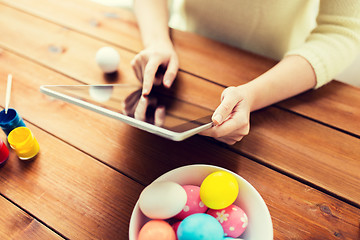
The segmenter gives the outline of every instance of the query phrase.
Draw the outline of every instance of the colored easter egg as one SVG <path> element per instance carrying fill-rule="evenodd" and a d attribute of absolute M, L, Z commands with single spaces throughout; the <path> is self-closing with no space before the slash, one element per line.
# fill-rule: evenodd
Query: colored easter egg
<path fill-rule="evenodd" d="M 167 219 L 172 217 L 176 215 L 181 212 L 185 205 L 187 200 L 187 196 L 185 191 L 183 187 L 177 183 L 168 181 L 162 182 L 155 182 L 151 184 L 144 189 L 140 195 L 139 200 L 139 206 L 144 215 L 150 218 L 155 219 Z"/>
<path fill-rule="evenodd" d="M 202 201 L 201 202 L 200 195 L 200 188 L 199 186 L 191 185 L 184 185 L 183 188 L 184 188 L 187 195 L 187 201 L 184 207 L 181 212 L 178 215 L 174 216 L 178 219 L 184 219 L 188 216 L 197 213 L 205 213 L 208 209 Z"/>
<path fill-rule="evenodd" d="M 175 223 L 171 225 L 175 233 L 176 233 L 179 226 L 181 222 L 182 221 L 177 221 L 179 222 L 175 222 Z"/>
<path fill-rule="evenodd" d="M 141 229 L 138 236 L 138 240 L 176 240 L 176 235 L 173 229 L 170 225 L 170 224 L 162 220 L 152 220 L 148 222 L 141 228 Z"/>
<path fill-rule="evenodd" d="M 9 151 L 5 143 L 0 139 L 0 167 L 4 165 L 8 159 L 9 155 Z"/>
<path fill-rule="evenodd" d="M 224 234 L 223 228 L 219 222 L 213 217 L 207 214 L 203 213 L 198 213 L 189 216 L 182 221 L 179 226 L 177 230 L 177 234 L 178 240 L 223 240 Z"/>
<path fill-rule="evenodd" d="M 207 213 L 217 219 L 222 226 L 226 237 L 233 237 L 235 238 L 240 236 L 245 230 L 248 224 L 248 219 L 246 214 L 241 208 L 233 204 L 228 207 L 220 210 L 209 209 Z"/>
<path fill-rule="evenodd" d="M 239 191 L 238 183 L 235 177 L 231 173 L 224 171 L 216 171 L 207 176 L 202 183 L 200 187 L 200 197 L 203 203 L 208 207 L 214 209 L 220 209 L 225 208 L 232 204 L 236 199 L 238 195 Z"/>

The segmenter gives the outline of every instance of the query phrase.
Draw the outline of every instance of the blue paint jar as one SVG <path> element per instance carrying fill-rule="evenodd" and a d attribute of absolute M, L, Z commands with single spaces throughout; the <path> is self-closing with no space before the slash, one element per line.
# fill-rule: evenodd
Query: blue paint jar
<path fill-rule="evenodd" d="M 5 133 L 7 135 L 14 129 L 18 127 L 26 127 L 26 126 L 23 120 L 16 110 L 12 108 L 9 108 L 7 112 L 8 113 L 5 113 L 5 109 L 0 112 L 0 126 L 1 128 Z"/>

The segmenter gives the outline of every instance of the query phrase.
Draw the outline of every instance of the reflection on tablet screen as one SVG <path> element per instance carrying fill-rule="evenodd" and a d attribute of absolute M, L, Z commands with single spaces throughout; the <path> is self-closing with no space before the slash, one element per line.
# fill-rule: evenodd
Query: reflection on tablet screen
<path fill-rule="evenodd" d="M 188 130 L 211 122 L 212 110 L 205 108 L 194 103 L 188 102 L 182 99 L 178 99 L 167 89 L 163 87 L 154 87 L 149 96 L 143 96 L 141 90 L 141 86 L 122 84 L 111 84 L 107 85 L 88 85 L 66 86 L 44 86 L 47 88 L 59 93 L 99 107 L 107 109 L 136 119 L 145 122 L 176 132 L 183 132 Z"/>

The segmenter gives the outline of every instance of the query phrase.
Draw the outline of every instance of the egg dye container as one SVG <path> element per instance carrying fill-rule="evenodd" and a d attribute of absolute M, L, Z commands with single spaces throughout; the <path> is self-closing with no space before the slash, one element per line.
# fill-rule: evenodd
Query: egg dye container
<path fill-rule="evenodd" d="M 8 159 L 9 155 L 9 151 L 5 143 L 0 139 L 0 167 L 1 167 L 5 164 Z"/>
<path fill-rule="evenodd" d="M 0 112 L 0 126 L 7 136 L 13 129 L 14 129 L 18 127 L 26 127 L 26 126 L 23 120 L 16 110 L 12 108 L 9 108 L 7 112 L 8 113 L 5 113 L 5 109 Z"/>
<path fill-rule="evenodd" d="M 25 127 L 18 127 L 11 131 L 8 136 L 8 141 L 10 145 L 15 151 L 18 157 L 22 160 L 28 160 L 34 158 L 38 153 L 40 149 L 38 142 L 33 135 L 29 128 Z"/>

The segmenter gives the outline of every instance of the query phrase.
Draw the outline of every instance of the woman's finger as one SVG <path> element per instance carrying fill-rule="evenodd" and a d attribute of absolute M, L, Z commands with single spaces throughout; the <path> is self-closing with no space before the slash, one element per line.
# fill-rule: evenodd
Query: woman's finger
<path fill-rule="evenodd" d="M 144 71 L 143 92 L 142 90 L 142 94 L 144 95 L 148 95 L 150 92 L 154 83 L 155 79 L 155 75 L 161 63 L 161 61 L 157 58 L 153 58 L 149 60 L 149 61 L 146 65 Z"/>
<path fill-rule="evenodd" d="M 176 75 L 178 71 L 179 67 L 178 59 L 175 57 L 173 57 L 169 62 L 164 76 L 163 83 L 165 87 L 170 88 L 175 79 Z"/>
<path fill-rule="evenodd" d="M 143 96 L 141 96 L 137 106 L 134 113 L 134 118 L 143 121 L 145 121 L 146 117 L 146 112 L 148 105 L 148 98 Z"/>
<path fill-rule="evenodd" d="M 226 89 L 225 89 L 222 95 L 222 100 L 220 104 L 215 111 L 213 115 L 212 119 L 215 124 L 215 125 L 219 125 L 223 123 L 226 118 L 232 113 L 235 107 L 242 99 L 238 99 L 238 95 L 236 91 L 235 92 L 235 87 L 231 87 Z"/>

